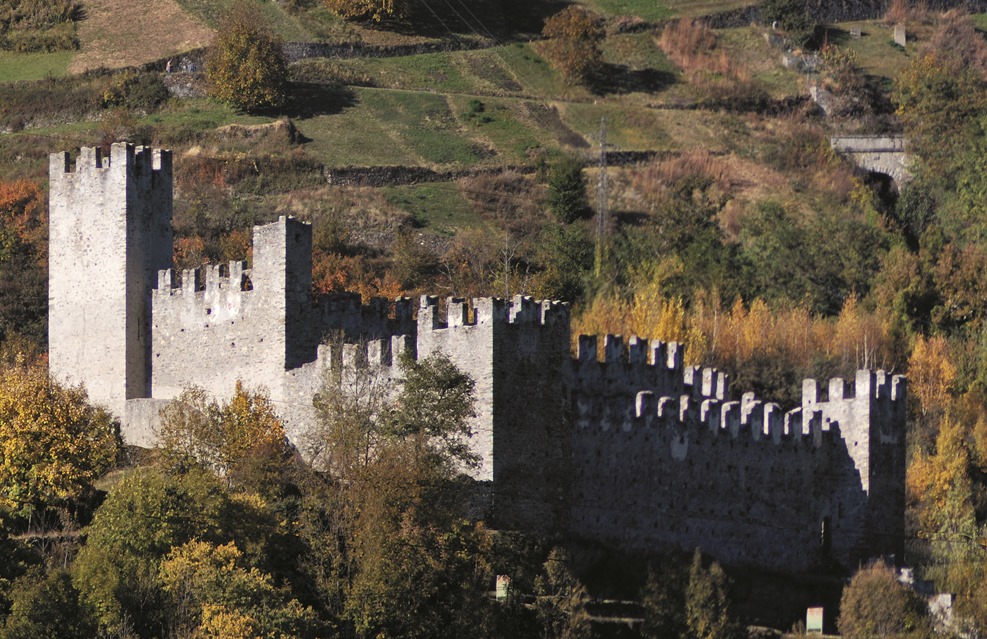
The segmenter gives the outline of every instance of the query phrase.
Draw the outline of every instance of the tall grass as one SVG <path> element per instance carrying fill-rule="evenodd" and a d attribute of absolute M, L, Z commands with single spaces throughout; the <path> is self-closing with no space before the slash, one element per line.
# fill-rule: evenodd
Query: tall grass
<path fill-rule="evenodd" d="M 766 97 L 765 91 L 753 79 L 750 70 L 744 65 L 736 61 L 725 49 L 718 47 L 718 40 L 714 31 L 704 23 L 687 19 L 680 19 L 669 22 L 658 37 L 658 45 L 675 65 L 680 67 L 689 83 L 699 92 L 701 99 L 712 101 L 725 101 L 752 102 L 763 101 Z"/>

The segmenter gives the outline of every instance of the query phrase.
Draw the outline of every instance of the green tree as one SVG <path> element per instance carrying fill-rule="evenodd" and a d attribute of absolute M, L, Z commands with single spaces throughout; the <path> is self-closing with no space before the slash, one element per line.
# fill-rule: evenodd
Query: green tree
<path fill-rule="evenodd" d="M 116 426 L 107 412 L 90 404 L 83 388 L 65 388 L 53 381 L 46 370 L 39 365 L 28 366 L 21 364 L 0 371 L 0 505 L 26 515 L 45 505 L 63 505 L 92 491 L 92 483 L 113 465 L 116 459 L 120 444 Z"/>
<path fill-rule="evenodd" d="M 958 151 L 971 137 L 978 118 L 987 104 L 987 89 L 976 72 L 968 66 L 958 65 L 952 60 L 931 52 L 915 58 L 895 78 L 891 97 L 897 106 L 897 115 L 903 126 L 913 153 L 917 154 L 930 175 L 935 175 L 949 189 Z"/>
<path fill-rule="evenodd" d="M 271 32 L 257 6 L 248 0 L 238 0 L 224 17 L 217 32 L 216 42 L 210 49 L 206 59 L 205 71 L 212 95 L 233 108 L 247 112 L 280 107 L 285 103 L 288 74 L 287 65 L 281 46 L 280 38 Z"/>
<path fill-rule="evenodd" d="M 37 566 L 14 582 L 10 595 L 11 603 L 10 613 L 0 631 L 0 639 L 48 639 L 52 637 L 63 639 L 90 639 L 97 635 L 97 626 L 89 610 L 80 604 L 78 592 L 73 585 L 69 573 L 62 569 L 53 569 L 46 574 Z"/>
<path fill-rule="evenodd" d="M 569 84 L 587 83 L 593 81 L 604 63 L 600 46 L 605 34 L 598 16 L 579 5 L 572 4 L 548 19 L 545 23 L 542 34 L 548 39 L 546 50 L 548 57 Z"/>
<path fill-rule="evenodd" d="M 440 354 L 418 361 L 402 358 L 403 385 L 395 397 L 384 369 L 356 355 L 363 349 L 347 344 L 352 364 L 327 377 L 315 401 L 321 424 L 311 449 L 337 480 L 337 492 L 333 497 L 336 521 L 325 531 L 343 542 L 349 562 L 336 566 L 345 571 L 345 614 L 361 637 L 452 637 L 481 633 L 493 618 L 485 594 L 492 576 L 485 559 L 490 542 L 488 532 L 467 522 L 467 483 L 460 480 L 459 473 L 477 462 L 468 445 L 470 420 L 474 413 L 473 382 Z"/>
<path fill-rule="evenodd" d="M 416 460 L 430 473 L 443 477 L 453 477 L 462 470 L 476 467 L 479 460 L 468 444 L 472 433 L 470 421 L 475 415 L 474 380 L 455 366 L 445 355 L 439 353 L 417 361 L 406 354 L 400 364 L 404 376 L 396 407 L 387 423 L 388 435 L 397 442 L 406 442 L 412 444 Z"/>
<path fill-rule="evenodd" d="M 86 530 L 87 540 L 73 565 L 74 582 L 82 594 L 83 601 L 93 609 L 102 628 L 117 631 L 128 628 L 142 637 L 160 636 L 165 625 L 164 604 L 158 572 L 161 559 L 173 548 L 194 539 L 226 541 L 221 533 L 221 522 L 227 502 L 221 484 L 209 473 L 198 470 L 171 476 L 154 469 L 141 469 L 130 474 L 113 489 L 95 515 L 92 523 Z"/>
<path fill-rule="evenodd" d="M 927 605 L 913 590 L 898 582 L 892 570 L 882 563 L 876 563 L 857 572 L 842 594 L 837 626 L 841 635 L 847 639 L 918 639 L 933 636 L 929 625 Z"/>
<path fill-rule="evenodd" d="M 560 547 L 553 547 L 544 563 L 544 572 L 535 580 L 536 612 L 543 639 L 589 639 L 593 634 L 586 606 L 589 600 L 588 589 L 575 577 L 570 568 L 571 558 L 568 552 Z"/>
<path fill-rule="evenodd" d="M 583 295 L 586 278 L 592 266 L 593 258 L 593 246 L 584 227 L 580 225 L 553 225 L 545 230 L 537 247 L 539 260 L 545 269 L 537 276 L 535 286 L 536 294 L 544 299 L 554 299 L 575 302 Z"/>
<path fill-rule="evenodd" d="M 585 190 L 585 185 L 582 174 L 583 164 L 581 160 L 570 156 L 565 156 L 553 165 L 549 174 L 547 203 L 557 220 L 565 224 L 569 224 L 575 221 L 585 213 L 588 207 Z"/>

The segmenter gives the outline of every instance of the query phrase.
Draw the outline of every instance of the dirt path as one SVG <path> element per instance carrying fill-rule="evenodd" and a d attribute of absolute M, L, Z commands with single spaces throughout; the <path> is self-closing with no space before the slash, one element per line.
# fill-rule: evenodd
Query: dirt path
<path fill-rule="evenodd" d="M 112 68 L 141 64 L 190 49 L 207 45 L 211 40 L 214 32 L 185 14 L 173 0 L 84 0 L 85 19 L 78 25 L 81 49 L 69 66 L 69 71 L 75 73 L 102 66 Z"/>

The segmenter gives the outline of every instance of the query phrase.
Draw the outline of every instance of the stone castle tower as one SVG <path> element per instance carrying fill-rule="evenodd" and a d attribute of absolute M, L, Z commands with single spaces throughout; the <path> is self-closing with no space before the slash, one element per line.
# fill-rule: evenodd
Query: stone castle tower
<path fill-rule="evenodd" d="M 99 148 L 83 148 L 73 170 L 68 152 L 50 155 L 49 359 L 52 372 L 72 383 L 85 383 L 93 400 L 124 416 L 126 400 L 151 396 L 150 334 L 151 294 L 158 270 L 172 266 L 172 168 L 170 152 L 136 148 L 130 145 L 113 145 L 110 157 L 103 157 Z"/>
<path fill-rule="evenodd" d="M 749 394 L 732 401 L 726 374 L 684 366 L 678 345 L 609 336 L 580 336 L 576 356 L 572 356 L 568 305 L 521 297 L 474 299 L 371 300 L 367 305 L 351 294 L 313 300 L 311 292 L 311 226 L 288 217 L 253 229 L 253 263 L 234 262 L 175 273 L 171 268 L 172 163 L 170 153 L 115 143 L 108 159 L 94 149 L 83 149 L 73 169 L 68 153 L 51 155 L 50 366 L 57 379 L 86 385 L 91 398 L 119 416 L 127 443 L 152 446 L 159 410 L 191 384 L 218 398 L 230 397 L 237 379 L 268 391 L 293 442 L 304 451 L 305 435 L 315 417 L 311 399 L 332 371 L 372 365 L 386 379 L 398 379 L 397 356 L 404 351 L 421 358 L 440 351 L 476 380 L 477 414 L 471 446 L 482 462 L 473 475 L 485 497 L 483 514 L 491 526 L 567 534 L 636 551 L 700 547 L 727 563 L 795 573 L 834 561 L 848 568 L 874 555 L 902 555 L 904 521 L 905 379 L 860 370 L 851 384 L 836 378 L 820 389 L 814 380 L 805 381 L 801 406 L 786 412 Z M 343 335 L 342 346 L 327 346 L 325 337 Z"/>

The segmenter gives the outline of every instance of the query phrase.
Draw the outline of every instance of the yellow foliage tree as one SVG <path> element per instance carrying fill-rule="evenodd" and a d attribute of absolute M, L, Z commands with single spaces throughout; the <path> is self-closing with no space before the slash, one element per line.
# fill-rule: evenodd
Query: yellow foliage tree
<path fill-rule="evenodd" d="M 302 605 L 285 591 L 275 586 L 270 575 L 254 567 L 247 567 L 243 553 L 231 542 L 221 546 L 194 540 L 172 550 L 160 565 L 159 578 L 174 607 L 170 624 L 193 630 L 189 635 L 209 639 L 248 639 L 256 637 L 283 638 L 309 635 L 304 631 L 312 626 L 315 618 L 313 610 Z"/>
<path fill-rule="evenodd" d="M 162 421 L 158 434 L 161 448 L 172 462 L 181 463 L 188 460 L 194 460 L 211 468 L 222 477 L 239 469 L 243 464 L 253 459 L 267 457 L 281 458 L 288 453 L 287 436 L 269 397 L 261 391 L 251 393 L 238 379 L 232 399 L 223 405 L 209 399 L 203 389 L 193 387 L 187 389 L 162 411 Z"/>
<path fill-rule="evenodd" d="M 945 540 L 947 544 L 957 535 L 973 535 L 976 525 L 973 502 L 973 488 L 969 472 L 971 460 L 969 446 L 963 426 L 954 420 L 947 418 L 942 421 L 936 441 L 936 455 L 928 455 L 920 451 L 915 456 L 908 469 L 906 484 L 909 503 L 917 514 L 921 530 L 920 535 L 933 540 Z"/>
<path fill-rule="evenodd" d="M 92 483 L 112 466 L 118 454 L 120 444 L 116 426 L 108 412 L 89 403 L 85 391 L 80 387 L 66 388 L 54 382 L 44 367 L 19 365 L 0 371 L 0 505 L 27 514 L 43 505 L 64 503 L 81 496 L 92 487 Z"/>
<path fill-rule="evenodd" d="M 957 373 L 956 366 L 951 362 L 948 346 L 945 339 L 941 337 L 934 337 L 927 340 L 919 334 L 908 362 L 909 391 L 918 401 L 922 414 L 945 410 L 954 392 Z"/>

